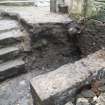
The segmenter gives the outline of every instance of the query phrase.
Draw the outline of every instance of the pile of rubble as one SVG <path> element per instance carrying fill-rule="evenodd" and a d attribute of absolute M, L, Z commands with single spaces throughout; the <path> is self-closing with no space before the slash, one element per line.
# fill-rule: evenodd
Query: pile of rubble
<path fill-rule="evenodd" d="M 90 85 L 86 85 L 80 88 L 77 93 L 76 97 L 77 98 L 72 101 L 74 102 L 69 102 L 66 104 L 64 105 L 105 105 L 105 72 L 102 70 L 101 69 L 95 77 L 91 77 L 93 78 L 91 84 Z M 87 81 L 86 81 L 87 83 L 89 82 Z"/>

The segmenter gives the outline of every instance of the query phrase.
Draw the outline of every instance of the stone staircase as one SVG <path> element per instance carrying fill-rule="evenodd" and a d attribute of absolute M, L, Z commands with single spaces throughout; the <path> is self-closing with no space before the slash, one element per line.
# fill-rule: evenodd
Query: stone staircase
<path fill-rule="evenodd" d="M 0 19 L 0 81 L 1 81 L 10 77 L 17 75 L 21 73 L 26 72 L 25 67 L 25 62 L 23 60 L 22 54 L 24 50 L 24 48 L 22 48 L 22 42 L 23 42 L 22 40 L 24 37 L 25 36 L 23 32 L 21 31 L 19 26 L 17 22 L 13 20 L 5 19 Z"/>
<path fill-rule="evenodd" d="M 33 0 L 0 0 L 0 5 L 7 6 L 30 6 L 34 5 L 34 4 Z"/>

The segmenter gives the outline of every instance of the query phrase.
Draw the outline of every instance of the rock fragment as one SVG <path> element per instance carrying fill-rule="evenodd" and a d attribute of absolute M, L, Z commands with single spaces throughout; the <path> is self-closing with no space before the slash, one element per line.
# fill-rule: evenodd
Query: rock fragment
<path fill-rule="evenodd" d="M 88 99 L 84 98 L 78 98 L 76 104 L 77 105 L 90 105 Z"/>

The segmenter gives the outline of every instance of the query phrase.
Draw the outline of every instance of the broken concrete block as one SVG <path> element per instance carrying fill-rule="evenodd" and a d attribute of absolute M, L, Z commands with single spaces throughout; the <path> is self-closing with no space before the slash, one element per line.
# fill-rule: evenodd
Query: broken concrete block
<path fill-rule="evenodd" d="M 74 97 L 73 96 L 76 92 L 77 89 L 82 85 L 83 81 L 85 81 L 90 75 L 91 74 L 97 72 L 101 69 L 105 67 L 105 50 L 101 50 L 91 55 L 87 56 L 87 58 L 84 58 L 72 64 L 67 64 L 61 67 L 54 71 L 50 72 L 46 74 L 40 75 L 34 78 L 30 81 L 31 85 L 32 97 L 33 95 L 34 103 L 36 105 L 63 105 L 67 103 L 68 99 L 70 99 L 70 97 Z"/>

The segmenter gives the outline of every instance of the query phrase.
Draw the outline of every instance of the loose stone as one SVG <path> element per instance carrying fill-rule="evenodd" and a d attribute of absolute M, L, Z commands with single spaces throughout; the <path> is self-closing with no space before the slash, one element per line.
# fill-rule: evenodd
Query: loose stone
<path fill-rule="evenodd" d="M 97 101 L 98 97 L 96 95 L 93 99 L 93 101 Z"/>
<path fill-rule="evenodd" d="M 97 101 L 97 105 L 105 105 L 105 93 L 103 93 L 98 97 Z"/>
<path fill-rule="evenodd" d="M 83 97 L 80 93 L 79 95 L 78 93 L 77 98 L 83 98 Z"/>
<path fill-rule="evenodd" d="M 97 103 L 97 101 L 98 97 L 96 96 L 91 100 L 90 101 L 91 105 L 96 105 Z"/>
<path fill-rule="evenodd" d="M 73 105 L 73 103 L 69 101 L 69 102 L 64 105 Z"/>
<path fill-rule="evenodd" d="M 99 91 L 104 92 L 105 92 L 105 85 L 101 87 L 99 87 Z"/>
<path fill-rule="evenodd" d="M 82 96 L 86 98 L 91 98 L 95 96 L 95 93 L 93 91 L 89 90 L 83 90 L 81 93 Z"/>
<path fill-rule="evenodd" d="M 78 98 L 76 104 L 77 105 L 90 105 L 88 99 L 84 98 Z"/>

